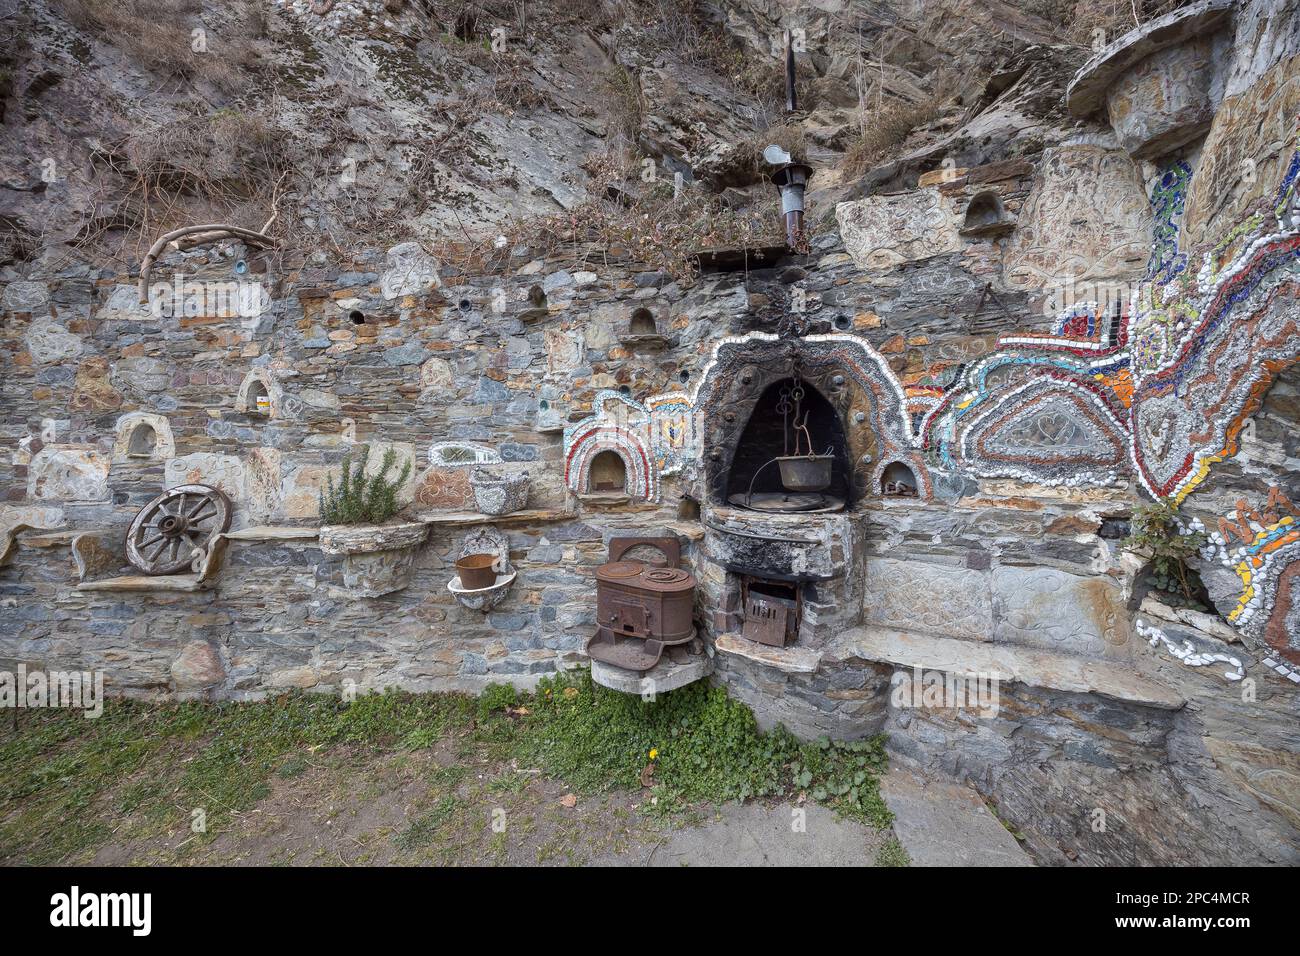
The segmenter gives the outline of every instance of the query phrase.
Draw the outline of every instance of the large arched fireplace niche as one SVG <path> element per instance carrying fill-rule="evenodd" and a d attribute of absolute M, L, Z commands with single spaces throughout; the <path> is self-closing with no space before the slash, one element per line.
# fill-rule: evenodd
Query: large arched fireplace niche
<path fill-rule="evenodd" d="M 863 500 L 880 494 L 873 465 L 883 458 L 909 457 L 910 424 L 903 410 L 902 389 L 882 358 L 863 342 L 851 336 L 833 334 L 787 339 L 757 333 L 721 346 L 697 397 L 704 457 L 704 478 L 708 502 L 714 506 L 746 508 L 751 479 L 759 511 L 826 512 L 852 509 Z M 788 493 L 774 458 L 806 453 L 810 439 L 815 454 L 831 453 L 831 483 L 822 493 L 833 501 L 818 508 L 818 501 L 775 502 L 771 495 Z M 797 380 L 803 389 L 802 413 L 806 416 L 808 432 L 794 448 L 794 409 L 781 403 Z"/>
<path fill-rule="evenodd" d="M 775 512 L 836 511 L 852 505 L 854 496 L 849 443 L 841 412 L 810 380 L 792 376 L 770 383 L 758 396 L 730 451 L 730 465 L 721 475 L 725 482 L 720 496 L 730 504 L 755 510 Z M 801 473 L 828 471 L 829 484 L 819 491 L 787 486 L 783 473 L 783 463 Z"/>

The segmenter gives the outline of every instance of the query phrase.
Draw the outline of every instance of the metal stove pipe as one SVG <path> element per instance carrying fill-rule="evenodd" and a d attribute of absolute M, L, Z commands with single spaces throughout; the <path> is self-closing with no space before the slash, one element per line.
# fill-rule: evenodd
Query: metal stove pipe
<path fill-rule="evenodd" d="M 786 228 L 787 243 L 792 249 L 796 246 L 803 230 L 804 195 L 805 187 L 813 172 L 810 166 L 800 163 L 788 163 L 772 174 L 771 181 L 778 187 L 781 196 L 782 212 Z"/>

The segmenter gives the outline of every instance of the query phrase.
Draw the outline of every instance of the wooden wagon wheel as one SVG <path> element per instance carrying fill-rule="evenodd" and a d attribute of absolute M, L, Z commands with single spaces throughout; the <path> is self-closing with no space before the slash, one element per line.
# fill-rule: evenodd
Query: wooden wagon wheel
<path fill-rule="evenodd" d="M 206 549 L 214 537 L 229 528 L 232 511 L 229 499 L 218 489 L 200 484 L 188 484 L 174 487 L 146 504 L 131 523 L 126 540 L 126 551 L 132 565 L 149 575 L 164 575 L 188 571 L 191 567 L 195 550 Z"/>

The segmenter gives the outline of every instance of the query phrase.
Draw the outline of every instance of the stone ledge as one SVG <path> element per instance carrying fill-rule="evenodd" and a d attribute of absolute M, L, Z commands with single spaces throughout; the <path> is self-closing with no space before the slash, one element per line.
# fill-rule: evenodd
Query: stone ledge
<path fill-rule="evenodd" d="M 473 512 L 432 512 L 419 514 L 415 520 L 431 525 L 466 526 L 492 524 L 538 523 L 560 521 L 576 518 L 576 512 L 560 509 L 529 509 L 509 513 L 504 515 L 491 515 Z"/>
<path fill-rule="evenodd" d="M 814 673 L 820 665 L 823 655 L 821 651 L 803 647 L 775 647 L 752 641 L 738 634 L 727 633 L 718 635 L 714 646 L 717 652 L 737 656 L 788 673 Z"/>
<path fill-rule="evenodd" d="M 607 688 L 625 693 L 640 695 L 648 692 L 665 693 L 707 677 L 713 671 L 713 661 L 703 654 L 693 656 L 686 664 L 676 664 L 666 656 L 650 670 L 643 673 L 626 670 L 595 660 L 591 660 L 591 674 L 593 682 Z"/>
<path fill-rule="evenodd" d="M 186 592 L 196 592 L 206 589 L 206 583 L 202 574 L 155 575 L 136 575 L 107 578 L 94 581 L 84 581 L 76 585 L 76 589 L 85 591 Z"/>
<path fill-rule="evenodd" d="M 319 537 L 319 529 L 315 527 L 269 526 L 254 526 L 224 533 L 226 538 L 233 541 L 247 541 L 312 540 Z"/>
<path fill-rule="evenodd" d="M 888 663 L 898 666 L 956 673 L 998 674 L 1000 680 L 1063 692 L 1088 693 L 1125 702 L 1169 710 L 1178 709 L 1186 703 L 1184 698 L 1166 686 L 1133 673 L 1129 667 L 1109 662 L 1085 659 L 1055 652 L 1002 644 L 995 644 L 915 634 L 883 628 L 868 627 L 853 629 L 842 634 L 824 654 L 826 661 L 840 661 L 855 658 Z"/>
<path fill-rule="evenodd" d="M 1230 16 L 1236 0 L 1203 0 L 1197 3 L 1174 11 L 1131 30 L 1106 47 L 1079 70 L 1067 88 L 1067 107 L 1074 116 L 1084 118 L 1104 106 L 1106 89 L 1127 70 L 1159 51 L 1220 27 Z"/>

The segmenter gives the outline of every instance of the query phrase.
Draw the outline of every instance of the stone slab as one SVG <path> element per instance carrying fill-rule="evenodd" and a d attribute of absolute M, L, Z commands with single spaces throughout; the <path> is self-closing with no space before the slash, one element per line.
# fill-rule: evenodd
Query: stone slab
<path fill-rule="evenodd" d="M 1101 697 L 1168 710 L 1178 709 L 1184 705 L 1185 699 L 1169 687 L 1133 673 L 1131 667 L 1122 664 L 1081 658 L 1058 652 L 1018 646 L 991 644 L 869 627 L 847 631 L 823 653 L 826 660 L 845 660 L 853 658 L 891 663 L 902 667 L 962 674 L 997 674 L 1001 681 L 1066 692 L 1096 694 Z"/>
<path fill-rule="evenodd" d="M 144 591 L 167 592 L 195 592 L 204 589 L 204 582 L 201 575 L 196 574 L 150 576 L 146 575 L 123 576 L 79 583 L 76 589 L 84 591 Z"/>
<path fill-rule="evenodd" d="M 795 646 L 782 648 L 758 643 L 736 634 L 720 634 L 715 641 L 716 652 L 734 655 L 788 673 L 814 673 L 820 664 L 822 653 L 813 649 Z"/>
<path fill-rule="evenodd" d="M 429 524 L 456 526 L 469 526 L 483 524 L 521 524 L 569 520 L 577 516 L 573 512 L 555 509 L 527 509 L 503 515 L 490 515 L 474 512 L 450 512 L 440 513 L 434 512 L 418 514 L 417 520 Z"/>
<path fill-rule="evenodd" d="M 318 538 L 320 529 L 311 527 L 277 526 L 262 525 L 250 527 L 235 531 L 227 532 L 225 536 L 228 540 L 243 541 L 309 540 Z"/>
<path fill-rule="evenodd" d="M 879 781 L 881 796 L 895 817 L 893 830 L 915 866 L 1034 866 L 1033 862 L 1009 831 L 997 820 L 974 791 L 959 784 L 925 778 L 895 768 Z"/>
<path fill-rule="evenodd" d="M 684 664 L 675 664 L 665 656 L 656 666 L 643 673 L 630 671 L 595 660 L 591 662 L 592 681 L 606 688 L 639 696 L 648 693 L 665 693 L 707 677 L 713 672 L 713 660 L 700 653 Z"/>

